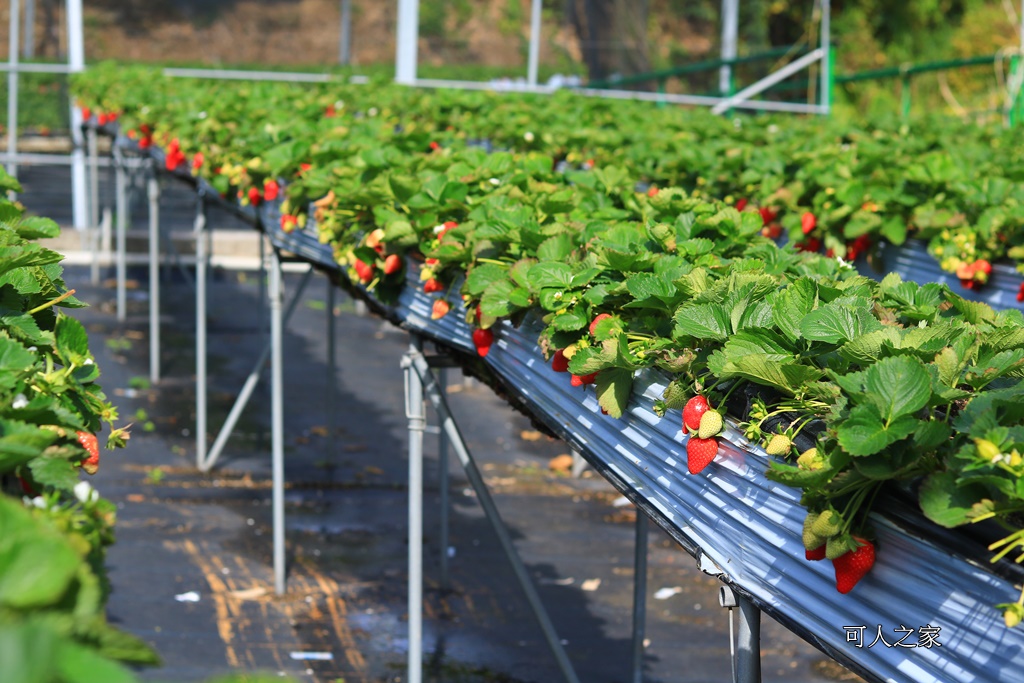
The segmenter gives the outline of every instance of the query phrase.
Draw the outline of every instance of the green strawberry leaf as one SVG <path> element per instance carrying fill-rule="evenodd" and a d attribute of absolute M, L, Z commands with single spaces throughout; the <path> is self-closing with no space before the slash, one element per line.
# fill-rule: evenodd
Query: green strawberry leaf
<path fill-rule="evenodd" d="M 634 371 L 615 368 L 611 368 L 602 371 L 597 375 L 596 382 L 597 397 L 600 405 L 614 418 L 621 418 L 629 399 L 633 384 Z"/>
<path fill-rule="evenodd" d="M 931 379 L 927 371 L 918 360 L 908 357 L 885 358 L 871 366 L 865 374 L 865 388 L 867 392 L 867 399 L 873 403 L 885 424 L 890 426 L 895 419 L 915 412 L 927 405 L 931 396 Z"/>
<path fill-rule="evenodd" d="M 837 426 L 837 439 L 841 447 L 849 454 L 855 456 L 865 456 L 880 452 L 890 445 L 907 437 L 917 429 L 919 421 L 908 415 L 900 416 L 886 425 L 875 405 L 857 405 L 850 413 L 849 417 Z"/>
<path fill-rule="evenodd" d="M 971 521 L 972 506 L 978 501 L 987 497 L 984 488 L 978 485 L 963 485 L 957 483 L 957 476 L 952 472 L 935 472 L 927 477 L 918 492 L 919 502 L 922 511 L 929 519 L 943 527 L 951 528 L 962 525 Z"/>

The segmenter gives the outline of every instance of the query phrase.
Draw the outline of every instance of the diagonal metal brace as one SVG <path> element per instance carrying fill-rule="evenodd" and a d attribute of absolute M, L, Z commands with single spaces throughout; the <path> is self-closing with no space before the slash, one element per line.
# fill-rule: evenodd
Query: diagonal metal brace
<path fill-rule="evenodd" d="M 211 448 L 207 454 L 199 453 L 197 459 L 198 468 L 204 472 L 208 471 L 213 467 L 220 456 L 255 389 L 259 382 L 261 373 L 269 358 L 272 350 L 272 345 L 269 341 L 264 347 L 259 358 L 247 379 Z M 287 324 L 315 270 L 311 267 L 303 276 L 283 315 L 283 324 Z M 205 435 L 200 434 L 198 438 L 202 439 Z"/>
<path fill-rule="evenodd" d="M 446 401 L 442 388 L 430 367 L 430 363 L 414 342 L 405 358 L 422 382 L 423 389 L 440 419 L 442 430 L 448 437 L 451 446 L 463 466 L 466 475 L 495 533 L 540 626 L 551 650 L 566 681 L 570 683 L 580 682 L 556 632 L 553 624 L 503 521 L 486 485 L 471 455 Z"/>

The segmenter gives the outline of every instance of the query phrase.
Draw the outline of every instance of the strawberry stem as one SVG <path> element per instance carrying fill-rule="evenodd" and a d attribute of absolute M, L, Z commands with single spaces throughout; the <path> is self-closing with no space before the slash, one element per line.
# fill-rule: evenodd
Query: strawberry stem
<path fill-rule="evenodd" d="M 26 314 L 33 315 L 44 310 L 60 303 L 61 302 L 74 295 L 76 291 L 75 289 L 71 289 L 48 302 L 29 310 Z"/>

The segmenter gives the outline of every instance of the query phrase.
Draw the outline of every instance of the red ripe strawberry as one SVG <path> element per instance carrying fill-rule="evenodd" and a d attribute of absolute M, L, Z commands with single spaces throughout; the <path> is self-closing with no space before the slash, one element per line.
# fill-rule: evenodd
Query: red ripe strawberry
<path fill-rule="evenodd" d="M 198 171 L 203 165 L 205 160 L 202 152 L 199 152 L 194 155 L 191 166 L 194 171 Z"/>
<path fill-rule="evenodd" d="M 589 326 L 589 331 L 592 336 L 596 334 L 596 329 L 599 322 L 604 319 L 613 317 L 607 313 L 601 313 L 594 318 L 591 322 Z"/>
<path fill-rule="evenodd" d="M 150 135 L 152 133 L 152 129 L 149 125 L 144 123 L 139 126 L 139 131 L 146 135 Z"/>
<path fill-rule="evenodd" d="M 98 469 L 99 463 L 99 447 L 97 437 L 93 434 L 83 431 L 77 431 L 76 436 L 79 443 L 86 451 L 88 455 L 82 463 L 82 468 L 89 474 L 95 474 Z"/>
<path fill-rule="evenodd" d="M 151 147 L 153 143 L 152 137 L 147 135 L 139 140 L 138 144 L 140 149 L 147 149 Z"/>
<path fill-rule="evenodd" d="M 687 443 L 688 471 L 692 474 L 698 474 L 711 463 L 717 454 L 718 450 L 718 440 L 713 437 L 706 439 L 701 439 L 695 436 L 691 436 Z"/>
<path fill-rule="evenodd" d="M 974 290 L 975 283 L 973 279 L 967 280 L 969 279 L 960 279 L 960 283 L 963 288 L 970 290 Z"/>
<path fill-rule="evenodd" d="M 264 190 L 263 194 L 265 201 L 273 201 L 278 197 L 280 188 L 279 184 L 274 179 L 269 179 L 264 182 Z"/>
<path fill-rule="evenodd" d="M 360 281 L 365 284 L 370 282 L 373 278 L 374 272 L 373 266 L 366 263 L 361 260 L 357 259 L 354 264 L 354 268 Z"/>
<path fill-rule="evenodd" d="M 815 237 L 810 237 L 804 241 L 796 244 L 796 249 L 803 252 L 812 252 L 810 253 L 818 252 L 821 246 L 821 240 Z"/>
<path fill-rule="evenodd" d="M 563 373 L 568 371 L 569 360 L 565 357 L 563 348 L 555 351 L 552 360 L 552 369 L 556 372 Z"/>
<path fill-rule="evenodd" d="M 834 258 L 835 254 L 834 249 L 830 248 L 826 250 L 825 255 L 828 258 Z"/>
<path fill-rule="evenodd" d="M 440 144 L 435 141 L 431 141 L 429 145 L 430 150 L 435 151 L 439 149 L 440 149 Z"/>
<path fill-rule="evenodd" d="M 990 262 L 984 259 L 977 259 L 973 265 L 976 270 L 982 272 L 986 275 L 991 275 L 992 270 L 992 266 Z"/>
<path fill-rule="evenodd" d="M 255 207 L 260 203 L 262 197 L 259 189 L 255 187 L 251 187 L 248 191 L 248 198 L 251 205 Z"/>
<path fill-rule="evenodd" d="M 332 118 L 336 116 L 336 109 L 333 104 L 327 106 L 323 115 L 327 118 Z"/>
<path fill-rule="evenodd" d="M 441 291 L 443 290 L 443 286 L 438 280 L 434 278 L 430 278 L 424 283 L 423 290 L 426 293 L 431 293 Z"/>
<path fill-rule="evenodd" d="M 108 122 L 115 122 L 118 118 L 120 113 L 116 112 L 111 112 L 113 113 L 108 114 Z"/>
<path fill-rule="evenodd" d="M 741 212 L 745 209 L 748 204 L 748 200 L 745 198 L 740 198 L 736 203 L 735 208 Z"/>
<path fill-rule="evenodd" d="M 81 113 L 83 121 L 86 121 L 91 118 L 91 112 L 90 108 L 86 107 L 81 107 Z"/>
<path fill-rule="evenodd" d="M 571 375 L 571 386 L 575 387 L 580 386 L 593 385 L 596 381 L 596 377 L 598 373 L 594 372 L 586 375 Z"/>
<path fill-rule="evenodd" d="M 281 227 L 282 230 L 287 233 L 292 232 L 297 226 L 298 220 L 296 216 L 289 214 L 282 214 L 280 221 Z"/>
<path fill-rule="evenodd" d="M 383 267 L 383 272 L 387 275 L 393 274 L 401 270 L 402 266 L 402 262 L 401 257 L 396 254 L 386 256 Z"/>
<path fill-rule="evenodd" d="M 473 330 L 472 337 L 473 342 L 478 354 L 482 357 L 487 356 L 493 342 L 493 333 L 491 329 L 478 329 Z"/>
<path fill-rule="evenodd" d="M 834 565 L 837 591 L 843 594 L 849 593 L 861 578 L 869 572 L 875 562 L 875 547 L 871 542 L 861 538 L 853 537 L 860 545 L 856 550 L 848 552 L 833 560 Z"/>
<path fill-rule="evenodd" d="M 813 231 L 816 226 L 816 216 L 811 212 L 806 212 L 802 215 L 801 222 L 802 232 L 806 235 Z"/>
<path fill-rule="evenodd" d="M 109 120 L 108 115 L 104 113 L 99 113 L 97 116 L 97 121 L 98 125 L 102 126 L 106 125 Z"/>
<path fill-rule="evenodd" d="M 300 176 L 311 169 L 312 165 L 309 163 L 302 162 L 304 163 L 300 163 L 300 167 L 299 174 Z"/>
<path fill-rule="evenodd" d="M 683 422 L 684 428 L 694 432 L 699 431 L 701 416 L 710 408 L 707 399 L 701 395 L 697 395 L 688 400 L 683 410 Z"/>
<path fill-rule="evenodd" d="M 782 233 L 782 229 L 780 225 L 776 223 L 772 223 L 763 227 L 761 233 L 762 235 L 771 239 L 776 239 L 780 237 Z"/>
<path fill-rule="evenodd" d="M 777 216 L 777 212 L 767 207 L 761 207 L 759 210 L 764 226 L 767 226 L 773 222 Z"/>
<path fill-rule="evenodd" d="M 449 231 L 457 227 L 459 225 L 453 221 L 447 221 L 437 228 L 435 228 L 437 237 L 440 241 Z"/>
<path fill-rule="evenodd" d="M 450 309 L 450 305 L 447 300 L 439 299 L 434 302 L 432 308 L 431 319 L 436 320 L 442 318 L 447 315 Z"/>
<path fill-rule="evenodd" d="M 39 495 L 39 491 L 36 490 L 29 481 L 18 475 L 18 480 L 22 490 L 24 494 L 29 496 L 33 496 Z"/>
<path fill-rule="evenodd" d="M 1018 302 L 1024 302 L 1024 283 L 1022 283 L 1019 288 L 1016 298 Z"/>
<path fill-rule="evenodd" d="M 647 196 L 652 198 L 656 196 L 659 192 L 659 189 L 655 186 L 653 185 L 647 189 Z"/>
<path fill-rule="evenodd" d="M 826 555 L 826 544 L 823 544 L 813 550 L 805 550 L 805 558 L 809 561 L 817 561 L 825 559 Z"/>

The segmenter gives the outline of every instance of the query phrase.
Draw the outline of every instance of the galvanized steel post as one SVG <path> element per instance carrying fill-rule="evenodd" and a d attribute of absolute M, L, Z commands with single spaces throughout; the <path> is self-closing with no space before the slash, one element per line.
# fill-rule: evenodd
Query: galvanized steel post
<path fill-rule="evenodd" d="M 400 84 L 413 85 L 417 78 L 418 41 L 419 31 L 419 0 L 399 0 L 396 34 L 396 70 L 395 81 Z"/>
<path fill-rule="evenodd" d="M 19 22 L 20 0 L 11 0 L 10 7 L 9 46 L 8 99 L 7 122 L 7 146 L 8 158 L 7 173 L 17 179 L 17 164 L 16 160 L 17 148 L 19 74 L 18 70 L 19 50 Z"/>
<path fill-rule="evenodd" d="M 196 320 L 196 434 L 197 468 L 201 471 L 206 471 L 207 407 L 207 277 L 206 207 L 205 196 L 201 190 L 197 197 L 197 202 L 193 233 L 195 241 Z"/>
<path fill-rule="evenodd" d="M 402 360 L 405 383 L 405 407 L 409 433 L 408 456 L 408 585 L 408 640 L 407 683 L 422 683 L 423 562 L 422 557 L 423 531 L 423 434 L 426 428 L 423 385 L 418 369 L 413 367 L 413 357 L 421 354 L 422 340 L 413 334 L 409 351 Z"/>
<path fill-rule="evenodd" d="M 647 518 L 640 509 L 636 507 L 635 538 L 633 613 L 633 632 L 632 683 L 642 683 L 643 679 L 644 649 L 646 614 L 647 571 L 648 543 L 648 523 Z"/>
<path fill-rule="evenodd" d="M 126 318 L 126 242 L 128 203 L 127 195 L 126 158 L 115 145 L 114 151 L 115 179 L 116 231 L 116 314 L 119 322 L 123 322 Z"/>
<path fill-rule="evenodd" d="M 71 159 L 73 222 L 75 229 L 82 230 L 88 227 L 88 209 L 86 171 L 81 110 L 72 102 L 70 108 L 71 133 L 73 144 Z M 85 70 L 85 62 L 82 5 L 82 0 L 66 0 L 66 16 L 68 40 L 68 68 L 71 75 Z"/>
<path fill-rule="evenodd" d="M 463 467 L 467 478 L 506 556 L 536 618 L 547 642 L 565 679 L 570 683 L 579 683 L 577 676 L 525 566 L 518 554 L 488 488 L 471 455 L 436 379 L 422 353 L 410 350 L 411 362 L 422 383 L 425 393 L 440 418 L 442 430 L 446 431 L 452 446 Z"/>
<path fill-rule="evenodd" d="M 820 37 L 821 48 L 823 52 L 821 60 L 821 80 L 820 84 L 821 94 L 820 101 L 823 114 L 829 114 L 831 110 L 832 88 L 832 56 L 830 26 L 831 22 L 830 13 L 830 0 L 822 0 L 822 9 Z"/>
<path fill-rule="evenodd" d="M 351 61 L 351 25 L 352 21 L 351 0 L 341 0 L 340 40 L 339 49 L 339 62 L 343 65 L 349 65 Z"/>
<path fill-rule="evenodd" d="M 442 428 L 437 435 L 437 460 L 438 478 L 437 487 L 439 496 L 441 500 L 441 508 L 439 517 L 441 552 L 440 565 L 441 577 L 440 582 L 441 590 L 448 590 L 449 586 L 448 575 L 448 546 L 450 542 L 448 535 L 448 436 Z M 448 371 L 443 368 L 437 368 L 437 380 L 441 385 L 441 391 L 448 391 Z"/>
<path fill-rule="evenodd" d="M 155 383 L 160 381 L 160 352 L 161 348 L 160 327 L 160 251 L 159 216 L 160 186 L 155 167 L 151 161 L 147 175 L 147 194 L 149 206 L 149 278 L 150 300 L 149 320 L 150 334 L 150 380 Z"/>
<path fill-rule="evenodd" d="M 271 334 L 271 402 L 272 478 L 273 559 L 275 591 L 279 596 L 285 593 L 285 569 L 284 457 L 283 354 L 283 328 L 282 307 L 283 299 L 282 267 L 279 253 L 275 249 L 271 251 L 271 262 L 269 286 Z"/>
<path fill-rule="evenodd" d="M 536 86 L 538 81 L 539 57 L 542 11 L 542 0 L 532 0 L 530 37 L 528 57 L 528 70 L 527 81 L 530 86 Z"/>
<path fill-rule="evenodd" d="M 723 60 L 731 60 L 737 57 L 738 18 L 739 10 L 739 0 L 722 0 L 722 7 L 721 11 L 722 21 L 721 56 Z M 719 81 L 719 91 L 724 96 L 730 95 L 734 92 L 733 81 L 733 65 L 725 64 L 720 68 Z"/>

